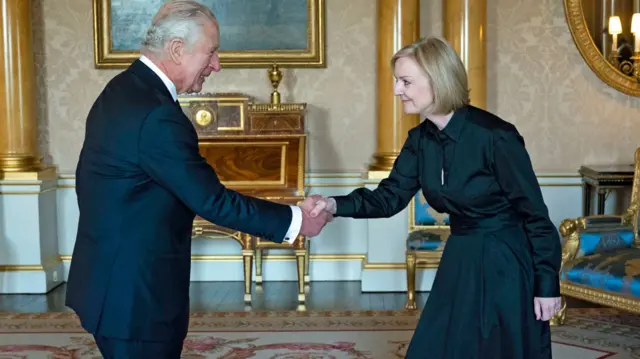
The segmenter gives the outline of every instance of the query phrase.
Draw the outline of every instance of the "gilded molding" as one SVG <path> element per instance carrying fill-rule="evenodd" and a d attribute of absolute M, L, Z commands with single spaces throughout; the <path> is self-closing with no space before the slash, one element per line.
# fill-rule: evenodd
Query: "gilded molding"
<path fill-rule="evenodd" d="M 46 167 L 42 168 L 23 171 L 5 171 L 7 172 L 0 171 L 0 181 L 5 181 L 15 183 L 26 181 L 50 181 L 57 180 L 58 176 L 57 173 L 57 169 L 54 167 Z"/>
<path fill-rule="evenodd" d="M 252 68 L 269 67 L 275 62 L 281 67 L 312 68 L 326 68 L 325 21 L 325 0 L 307 0 L 307 22 L 308 26 L 307 39 L 308 49 L 292 50 L 286 50 L 220 51 L 220 61 L 223 68 Z M 93 43 L 95 67 L 99 69 L 118 69 L 125 68 L 141 54 L 136 50 L 117 51 L 112 48 L 111 27 L 111 0 L 93 0 Z"/>
<path fill-rule="evenodd" d="M 53 188 L 49 188 L 38 191 L 0 191 L 0 195 L 4 195 L 2 196 L 9 195 L 41 195 L 48 192 L 55 190 L 54 186 Z"/>
<path fill-rule="evenodd" d="M 366 261 L 366 254 L 310 254 L 310 261 L 351 261 L 355 260 L 360 261 Z M 242 255 L 192 255 L 190 260 L 201 262 L 240 262 L 244 259 Z M 265 261 L 296 261 L 296 254 L 284 254 L 272 255 L 265 253 L 262 258 Z M 72 255 L 61 255 L 59 260 L 67 262 L 72 260 Z M 249 250 L 247 254 L 253 255 L 253 251 Z"/>
<path fill-rule="evenodd" d="M 360 182 L 353 182 L 351 183 L 306 183 L 305 186 L 307 188 L 318 188 L 322 187 L 331 188 L 339 188 L 348 187 L 357 188 L 363 186 L 368 183 Z M 568 183 L 550 183 L 544 184 L 540 184 L 541 187 L 580 187 L 582 184 Z M 63 185 L 58 185 L 57 188 L 60 189 L 74 189 L 76 185 L 68 184 Z M 311 177 L 314 178 L 323 178 L 321 177 Z M 344 178 L 349 178 L 347 177 L 341 177 Z M 356 176 L 352 178 L 357 178 Z"/>
<path fill-rule="evenodd" d="M 635 245 L 640 247 L 640 240 L 638 232 L 640 230 L 639 226 L 640 200 L 640 147 L 635 152 L 634 157 L 635 161 L 634 176 L 634 181 L 632 186 L 632 190 L 630 204 L 627 210 L 623 215 L 624 221 L 627 225 L 632 225 L 634 232 L 634 241 Z"/>
<path fill-rule="evenodd" d="M 346 187 L 361 187 L 367 184 L 374 183 L 373 179 L 377 180 L 381 180 L 388 177 L 389 171 L 364 172 L 358 175 L 358 171 L 338 172 L 307 172 L 303 174 L 306 188 L 319 187 L 333 187 L 337 188 Z M 540 187 L 579 187 L 583 184 L 576 182 L 561 182 L 564 179 L 576 179 L 579 175 L 568 174 L 562 175 L 552 175 L 541 173 L 536 174 L 537 178 L 548 178 L 552 177 L 560 180 L 560 182 L 554 182 L 540 183 Z M 71 189 L 75 188 L 75 184 L 69 181 L 75 181 L 75 175 L 71 174 L 60 174 L 58 179 L 64 183 L 57 186 L 60 189 Z M 300 135 L 301 141 L 306 141 L 306 136 Z M 278 137 L 278 135 L 271 135 L 268 137 Z M 242 136 L 246 138 L 252 136 Z M 324 183 L 326 182 L 336 182 L 334 183 Z M 305 166 L 302 162 L 300 165 Z"/>
<path fill-rule="evenodd" d="M 249 104 L 248 108 L 250 112 L 303 112 L 306 108 L 306 104 L 302 104 L 292 103 L 282 104 L 259 103 L 255 104 Z"/>
<path fill-rule="evenodd" d="M 25 272 L 44 271 L 44 267 L 41 265 L 0 265 L 0 272 Z"/>
<path fill-rule="evenodd" d="M 561 282 L 560 286 L 561 292 L 564 295 L 602 305 L 630 312 L 640 314 L 640 299 L 627 298 L 614 294 L 603 291 L 582 286 L 565 282 Z"/>
<path fill-rule="evenodd" d="M 407 269 L 407 263 L 363 263 L 363 269 L 368 270 L 403 270 L 403 271 Z M 421 262 L 416 264 L 416 269 L 437 269 L 439 264 L 439 260 L 437 263 L 429 262 Z"/>
<path fill-rule="evenodd" d="M 57 265 L 62 262 L 61 256 L 56 255 L 52 256 L 48 256 L 42 264 L 20 264 L 0 265 L 0 272 L 27 272 L 42 271 L 53 268 Z"/>
<path fill-rule="evenodd" d="M 607 61 L 597 48 L 588 30 L 582 6 L 582 0 L 564 0 L 565 14 L 569 29 L 573 39 L 580 53 L 588 65 L 603 82 L 623 93 L 633 96 L 640 96 L 640 83 L 633 78 L 625 75 Z"/>

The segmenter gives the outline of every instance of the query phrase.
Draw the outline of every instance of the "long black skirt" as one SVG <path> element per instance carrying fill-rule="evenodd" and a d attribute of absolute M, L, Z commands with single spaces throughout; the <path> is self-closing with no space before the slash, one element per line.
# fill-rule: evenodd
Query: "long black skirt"
<path fill-rule="evenodd" d="M 534 278 L 532 257 L 525 232 L 521 227 L 511 227 L 498 232 L 457 235 L 452 235 L 448 240 L 428 299 L 408 349 L 406 359 L 548 359 L 552 357 L 549 322 L 536 320 L 534 310 Z"/>

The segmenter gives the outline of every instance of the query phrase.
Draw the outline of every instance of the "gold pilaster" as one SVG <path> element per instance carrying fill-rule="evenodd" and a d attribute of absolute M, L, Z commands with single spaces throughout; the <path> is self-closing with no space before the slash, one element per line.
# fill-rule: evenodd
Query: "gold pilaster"
<path fill-rule="evenodd" d="M 377 0 L 377 80 L 376 93 L 377 113 L 377 149 L 369 168 L 370 172 L 381 171 L 390 171 L 397 156 L 406 140 L 407 132 L 419 123 L 419 115 L 404 115 L 402 102 L 394 94 L 394 77 L 393 70 L 390 66 L 391 57 L 403 47 L 413 42 L 419 38 L 419 0 Z"/>
<path fill-rule="evenodd" d="M 444 38 L 449 41 L 459 54 L 467 70 L 469 83 L 471 104 L 486 110 L 486 0 L 444 0 Z"/>
<path fill-rule="evenodd" d="M 35 67 L 32 42 L 31 9 L 30 1 L 20 0 L 0 0 L 0 46 L 3 50 L 0 54 L 0 126 L 0 173 L 5 177 L 12 177 L 5 172 L 31 172 L 31 177 L 36 177 L 40 166 L 40 158 L 38 154 L 35 113 L 36 106 L 35 95 Z"/>

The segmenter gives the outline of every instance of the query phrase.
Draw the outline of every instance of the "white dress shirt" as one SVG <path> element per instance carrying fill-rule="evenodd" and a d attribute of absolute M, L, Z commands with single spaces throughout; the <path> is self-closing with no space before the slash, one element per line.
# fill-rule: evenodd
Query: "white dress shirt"
<path fill-rule="evenodd" d="M 290 206 L 292 213 L 292 221 L 288 230 L 283 240 L 291 244 L 295 241 L 300 232 L 302 221 L 302 216 L 301 209 L 297 206 Z M 143 55 L 140 57 L 140 61 L 150 68 L 162 81 L 168 89 L 172 96 L 174 101 L 178 100 L 177 99 L 177 91 L 175 85 L 162 71 L 149 59 Z"/>

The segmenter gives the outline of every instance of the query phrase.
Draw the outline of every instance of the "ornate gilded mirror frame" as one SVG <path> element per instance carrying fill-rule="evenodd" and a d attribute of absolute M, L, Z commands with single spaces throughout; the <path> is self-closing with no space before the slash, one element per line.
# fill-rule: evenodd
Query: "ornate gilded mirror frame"
<path fill-rule="evenodd" d="M 640 96 L 640 82 L 632 77 L 625 75 L 611 64 L 605 58 L 598 49 L 588 30 L 582 5 L 582 0 L 564 0 L 565 14 L 572 37 L 580 53 L 588 65 L 602 81 L 621 92 L 633 96 Z"/>

